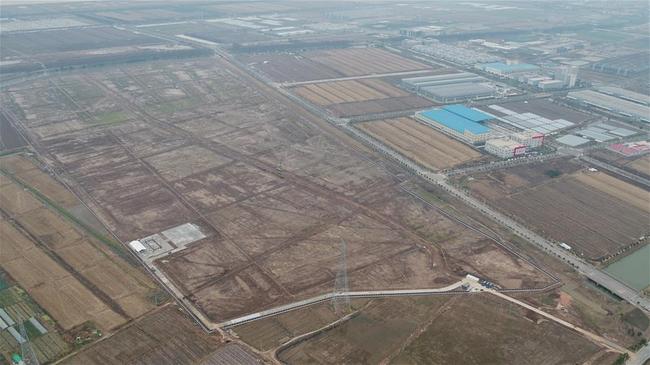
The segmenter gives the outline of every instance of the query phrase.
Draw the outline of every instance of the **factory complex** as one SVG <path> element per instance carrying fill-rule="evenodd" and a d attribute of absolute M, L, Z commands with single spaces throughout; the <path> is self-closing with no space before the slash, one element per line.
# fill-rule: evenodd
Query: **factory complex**
<path fill-rule="evenodd" d="M 462 140 L 472 144 L 478 144 L 486 141 L 490 136 L 490 129 L 480 123 L 493 118 L 484 113 L 466 107 L 462 105 L 450 105 L 445 106 L 440 109 L 434 109 L 416 113 L 416 119 L 442 130 Z"/>
<path fill-rule="evenodd" d="M 467 143 L 474 145 L 484 144 L 485 151 L 502 158 L 510 158 L 525 154 L 528 149 L 537 148 L 543 145 L 544 137 L 543 133 L 530 130 L 515 132 L 505 129 L 493 130 L 487 123 L 496 121 L 496 117 L 476 109 L 470 108 L 463 105 L 456 104 L 444 106 L 439 109 L 434 109 L 416 113 L 415 118 L 428 125 L 441 130 Z"/>
<path fill-rule="evenodd" d="M 489 105 L 488 108 L 496 112 L 500 115 L 497 119 L 516 128 L 546 134 L 553 133 L 566 128 L 573 126 L 575 123 L 562 119 L 550 119 L 531 112 L 520 113 L 509 109 L 499 105 Z"/>
<path fill-rule="evenodd" d="M 509 64 L 501 62 L 493 62 L 491 63 L 480 64 L 476 66 L 476 67 L 488 73 L 500 76 L 507 76 L 512 74 L 537 71 L 539 70 L 539 66 L 523 63 L 513 64 Z"/>
<path fill-rule="evenodd" d="M 491 98 L 496 95 L 496 90 L 487 79 L 476 74 L 467 72 L 462 72 L 458 73 L 454 73 L 403 79 L 401 83 L 404 88 L 441 103 L 450 103 L 481 99 Z"/>
<path fill-rule="evenodd" d="M 526 150 L 526 145 L 520 143 L 511 139 L 503 138 L 497 138 L 486 141 L 485 146 L 485 150 L 490 153 L 499 157 L 504 158 L 508 158 L 520 156 L 525 154 Z"/>
<path fill-rule="evenodd" d="M 604 91 L 584 90 L 576 91 L 568 93 L 567 97 L 580 103 L 602 109 L 612 113 L 647 123 L 650 122 L 650 107 L 641 102 L 630 101 L 630 95 L 628 91 L 625 96 L 620 95 L 614 96 L 610 88 Z"/>

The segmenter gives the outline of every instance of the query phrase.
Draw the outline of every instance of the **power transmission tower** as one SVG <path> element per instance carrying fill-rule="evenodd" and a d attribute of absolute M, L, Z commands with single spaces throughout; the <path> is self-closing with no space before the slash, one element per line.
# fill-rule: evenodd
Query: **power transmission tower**
<path fill-rule="evenodd" d="M 348 312 L 351 310 L 350 301 L 348 294 L 349 289 L 347 271 L 347 242 L 341 238 L 340 250 L 341 248 L 340 265 L 335 281 L 333 304 L 335 313 L 340 314 Z"/>
<path fill-rule="evenodd" d="M 25 365 L 39 365 L 38 359 L 32 347 L 24 326 L 24 322 L 21 318 L 20 323 L 20 334 L 23 338 L 24 341 L 20 344 L 21 348 L 22 358 Z"/>

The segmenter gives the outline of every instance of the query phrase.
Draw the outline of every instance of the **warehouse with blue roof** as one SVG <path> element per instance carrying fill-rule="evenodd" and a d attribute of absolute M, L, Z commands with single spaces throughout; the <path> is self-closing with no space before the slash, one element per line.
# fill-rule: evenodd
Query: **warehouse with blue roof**
<path fill-rule="evenodd" d="M 483 112 L 458 104 L 445 106 L 439 109 L 432 109 L 416 113 L 416 119 L 429 125 L 439 129 L 460 139 L 473 144 L 478 144 L 483 142 L 491 136 L 491 129 L 481 123 L 495 118 Z"/>

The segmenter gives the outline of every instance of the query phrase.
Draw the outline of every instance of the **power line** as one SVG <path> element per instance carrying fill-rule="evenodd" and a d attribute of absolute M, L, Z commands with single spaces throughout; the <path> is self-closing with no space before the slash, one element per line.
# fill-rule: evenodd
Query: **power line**
<path fill-rule="evenodd" d="M 341 251 L 339 269 L 335 281 L 333 303 L 335 314 L 342 314 L 351 311 L 350 299 L 348 294 L 349 290 L 349 286 L 347 272 L 347 242 L 343 239 L 341 239 L 340 248 Z"/>

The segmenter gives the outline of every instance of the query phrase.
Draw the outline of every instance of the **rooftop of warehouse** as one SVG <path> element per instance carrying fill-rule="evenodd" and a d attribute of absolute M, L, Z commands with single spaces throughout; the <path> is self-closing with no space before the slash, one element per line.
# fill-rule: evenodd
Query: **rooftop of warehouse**
<path fill-rule="evenodd" d="M 524 147 L 524 145 L 518 142 L 504 138 L 499 138 L 495 139 L 491 139 L 485 142 L 499 147 L 512 147 L 510 148 Z"/>
<path fill-rule="evenodd" d="M 447 127 L 462 133 L 467 130 L 474 134 L 481 134 L 488 133 L 490 129 L 478 123 L 443 109 L 433 109 L 418 113 L 422 116 L 426 118 L 437 122 Z"/>
<path fill-rule="evenodd" d="M 443 106 L 443 109 L 475 122 L 480 122 L 488 120 L 494 119 L 494 117 L 482 112 L 475 109 L 469 108 L 463 105 L 458 104 Z"/>
<path fill-rule="evenodd" d="M 500 71 L 525 70 L 534 69 L 538 69 L 539 67 L 535 65 L 525 63 L 515 64 L 508 64 L 501 62 L 496 62 L 492 63 L 488 63 L 480 65 L 484 68 L 488 67 L 500 70 Z"/>
<path fill-rule="evenodd" d="M 595 91 L 591 90 L 580 90 L 578 91 L 573 91 L 568 93 L 568 98 L 574 98 L 589 102 L 597 105 L 614 109 L 617 111 L 622 112 L 620 111 L 631 113 L 641 117 L 647 120 L 650 113 L 650 107 L 613 96 Z"/>
<path fill-rule="evenodd" d="M 438 96 L 449 97 L 469 97 L 487 95 L 494 92 L 494 88 L 480 83 L 468 82 L 460 83 L 445 85 L 426 86 L 421 89 L 425 91 Z"/>
<path fill-rule="evenodd" d="M 409 78 L 402 79 L 402 81 L 407 82 L 415 83 L 420 82 L 432 80 L 440 80 L 449 79 L 462 78 L 478 76 L 477 74 L 466 72 L 456 72 L 452 73 L 433 75 Z"/>

